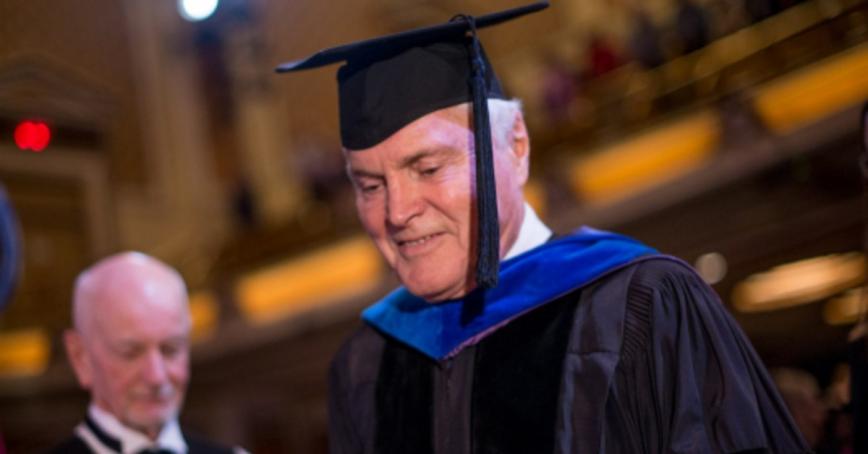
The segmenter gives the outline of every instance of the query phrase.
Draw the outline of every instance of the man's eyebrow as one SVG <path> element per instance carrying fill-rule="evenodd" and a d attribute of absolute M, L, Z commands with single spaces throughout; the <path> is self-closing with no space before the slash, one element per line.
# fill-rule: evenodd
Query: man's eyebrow
<path fill-rule="evenodd" d="M 423 149 L 413 154 L 402 159 L 400 163 L 400 167 L 404 168 L 413 166 L 421 160 L 433 156 L 447 156 L 450 154 L 455 154 L 455 150 L 449 147 L 442 146 L 444 147 L 429 148 Z"/>
<path fill-rule="evenodd" d="M 399 165 L 400 168 L 406 168 L 411 167 L 423 159 L 430 157 L 443 156 L 451 154 L 457 154 L 454 149 L 444 146 L 442 147 L 428 148 L 422 149 L 415 153 L 405 157 L 400 160 Z M 382 174 L 378 172 L 374 172 L 363 169 L 350 168 L 350 175 L 355 178 L 383 178 Z"/>
<path fill-rule="evenodd" d="M 382 178 L 383 176 L 381 173 L 373 172 L 362 169 L 357 169 L 351 168 L 349 173 L 351 177 L 356 178 Z"/>
<path fill-rule="evenodd" d="M 173 335 L 165 338 L 160 341 L 161 343 L 166 342 L 184 342 L 188 340 L 188 336 L 181 334 L 177 334 L 179 335 Z"/>
<path fill-rule="evenodd" d="M 123 338 L 109 344 L 111 349 L 118 351 L 130 349 L 138 349 L 142 347 L 143 343 L 136 339 Z"/>

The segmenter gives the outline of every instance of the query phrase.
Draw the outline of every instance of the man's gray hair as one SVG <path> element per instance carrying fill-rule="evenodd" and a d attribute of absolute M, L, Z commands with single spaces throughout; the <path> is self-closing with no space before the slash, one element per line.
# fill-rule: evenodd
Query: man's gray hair
<path fill-rule="evenodd" d="M 516 116 L 522 114 L 522 105 L 520 100 L 514 98 L 509 100 L 497 99 L 489 99 L 488 104 L 493 146 L 497 149 L 510 141 L 512 130 Z"/>

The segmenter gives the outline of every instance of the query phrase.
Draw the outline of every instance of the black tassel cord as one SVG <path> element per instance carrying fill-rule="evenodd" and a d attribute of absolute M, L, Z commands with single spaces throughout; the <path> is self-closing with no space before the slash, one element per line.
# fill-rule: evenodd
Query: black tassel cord
<path fill-rule="evenodd" d="M 473 106 L 474 140 L 476 164 L 477 212 L 477 247 L 476 280 L 479 287 L 492 288 L 498 284 L 499 262 L 499 228 L 492 144 L 485 77 L 485 66 L 476 32 L 475 21 L 472 16 L 462 16 L 468 23 L 472 35 L 471 52 L 473 76 L 472 84 Z"/>

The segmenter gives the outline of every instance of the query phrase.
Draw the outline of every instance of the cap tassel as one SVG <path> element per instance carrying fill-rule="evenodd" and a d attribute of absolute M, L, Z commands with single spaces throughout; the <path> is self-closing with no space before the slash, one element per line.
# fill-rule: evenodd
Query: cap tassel
<path fill-rule="evenodd" d="M 476 167 L 477 209 L 478 222 L 477 229 L 477 247 L 476 280 L 479 287 L 492 288 L 498 284 L 499 262 L 499 228 L 491 132 L 487 99 L 488 95 L 485 80 L 485 66 L 476 32 L 475 19 L 471 16 L 457 16 L 467 21 L 472 35 L 471 52 L 473 75 L 472 84 L 473 106 L 474 139 Z"/>

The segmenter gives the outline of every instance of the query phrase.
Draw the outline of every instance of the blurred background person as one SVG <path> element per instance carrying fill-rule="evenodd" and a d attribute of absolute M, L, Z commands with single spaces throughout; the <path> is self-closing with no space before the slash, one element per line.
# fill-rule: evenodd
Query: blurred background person
<path fill-rule="evenodd" d="M 699 49 L 708 44 L 710 36 L 709 23 L 706 10 L 702 7 L 694 3 L 690 0 L 678 0 L 675 28 L 681 44 L 681 49 L 682 53 L 689 53 Z"/>
<path fill-rule="evenodd" d="M 770 371 L 772 377 L 780 392 L 781 396 L 789 409 L 794 421 L 810 447 L 815 450 L 822 440 L 827 419 L 827 409 L 821 397 L 821 392 L 816 379 L 809 372 L 788 368 L 781 368 Z"/>
<path fill-rule="evenodd" d="M 237 451 L 216 445 L 182 432 L 177 419 L 183 404 L 189 376 L 189 337 L 191 324 L 184 281 L 176 271 L 159 261 L 141 253 L 127 252 L 105 258 L 83 272 L 76 281 L 73 305 L 74 327 L 67 332 L 64 339 L 67 351 L 80 385 L 91 393 L 91 402 L 82 423 L 77 426 L 72 437 L 55 448 L 56 453 L 205 453 L 229 453 Z"/>
<path fill-rule="evenodd" d="M 825 392 L 825 404 L 829 410 L 822 440 L 816 447 L 816 453 L 821 454 L 849 454 L 855 452 L 854 439 L 854 425 L 850 378 L 851 372 L 849 364 L 841 363 L 835 367 L 829 384 Z"/>
<path fill-rule="evenodd" d="M 629 38 L 629 49 L 633 58 L 637 61 L 645 68 L 654 68 L 660 66 L 664 61 L 664 57 L 661 45 L 662 37 L 659 29 L 645 10 L 640 7 L 636 7 L 633 14 L 631 30 Z"/>

